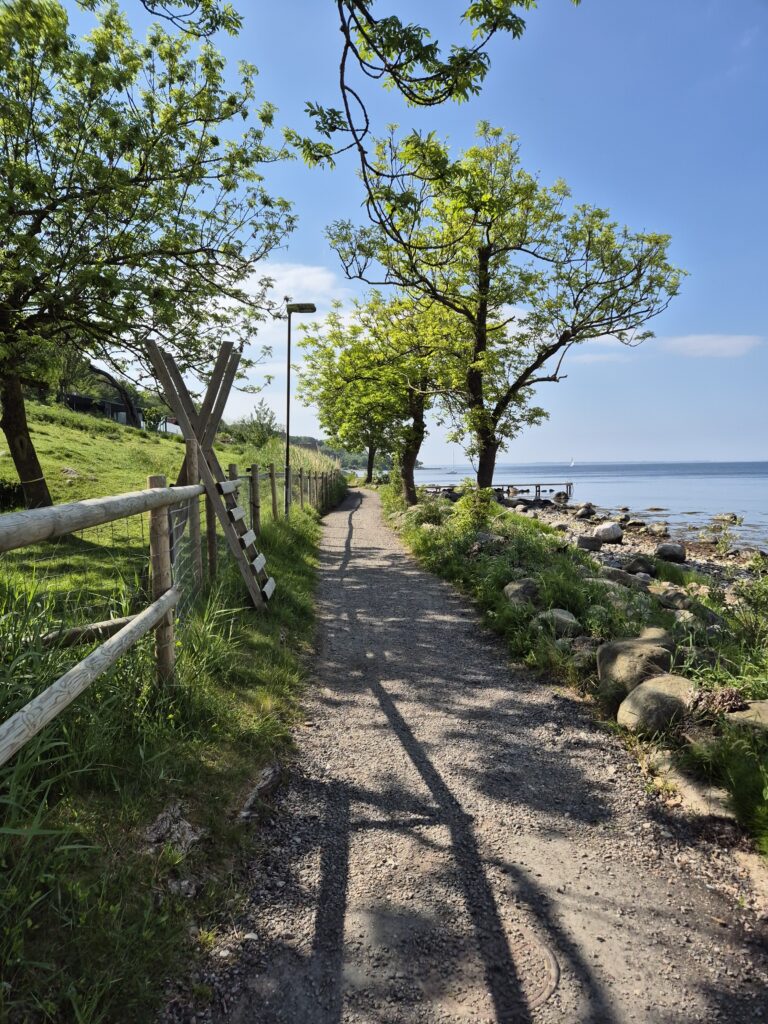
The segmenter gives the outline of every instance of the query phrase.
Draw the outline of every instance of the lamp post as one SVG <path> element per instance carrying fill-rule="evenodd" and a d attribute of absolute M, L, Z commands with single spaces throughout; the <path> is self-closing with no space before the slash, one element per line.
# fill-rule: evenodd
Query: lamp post
<path fill-rule="evenodd" d="M 286 435 L 285 458 L 285 479 L 284 510 L 286 519 L 289 515 L 290 503 L 290 395 L 291 341 L 291 314 L 296 313 L 316 313 L 316 306 L 312 303 L 288 303 L 286 309 L 288 322 L 287 331 L 287 363 L 286 386 Z"/>

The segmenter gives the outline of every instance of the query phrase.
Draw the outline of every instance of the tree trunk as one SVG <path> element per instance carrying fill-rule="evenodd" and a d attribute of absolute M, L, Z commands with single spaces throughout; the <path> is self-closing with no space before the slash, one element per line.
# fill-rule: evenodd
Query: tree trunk
<path fill-rule="evenodd" d="M 496 460 L 499 447 L 499 442 L 486 435 L 481 435 L 479 438 L 480 444 L 477 474 L 477 482 L 478 488 L 487 488 L 492 486 Z"/>
<path fill-rule="evenodd" d="M 121 399 L 126 409 L 126 421 L 127 425 L 141 430 L 141 419 L 136 405 L 127 388 L 116 378 L 105 370 L 90 363 L 89 368 L 92 373 L 103 378 L 114 389 Z"/>
<path fill-rule="evenodd" d="M 365 483 L 368 484 L 372 483 L 374 469 L 374 465 L 377 449 L 375 445 L 370 445 L 368 449 L 367 468 Z"/>
<path fill-rule="evenodd" d="M 52 499 L 36 452 L 31 437 L 27 421 L 21 381 L 19 377 L 12 374 L 0 379 L 0 403 L 2 410 L 0 425 L 7 441 L 12 459 L 22 485 L 27 508 L 47 507 L 52 505 Z"/>
<path fill-rule="evenodd" d="M 400 468 L 405 500 L 409 506 L 417 504 L 417 497 L 414 473 L 417 460 L 426 432 L 426 428 L 424 412 L 425 406 L 425 398 L 423 392 L 412 393 L 409 399 L 409 411 L 412 421 L 403 444 Z"/>

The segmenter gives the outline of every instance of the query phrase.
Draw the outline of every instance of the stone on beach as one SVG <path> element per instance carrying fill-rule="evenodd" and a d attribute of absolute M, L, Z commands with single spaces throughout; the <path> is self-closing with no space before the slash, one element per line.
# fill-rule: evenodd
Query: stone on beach
<path fill-rule="evenodd" d="M 608 709 L 613 711 L 629 692 L 650 676 L 668 672 L 672 662 L 673 640 L 667 632 L 655 626 L 644 630 L 639 637 L 613 641 L 602 645 L 597 651 L 598 684 L 601 697 Z"/>
<path fill-rule="evenodd" d="M 686 550 L 684 544 L 677 542 L 669 542 L 658 545 L 655 553 L 656 557 L 665 561 L 675 563 L 685 563 L 686 559 Z"/>
<path fill-rule="evenodd" d="M 602 547 L 602 541 L 592 536 L 586 535 L 579 535 L 576 540 L 576 546 L 580 549 L 590 551 L 600 551 Z"/>
<path fill-rule="evenodd" d="M 690 680 L 680 676 L 662 673 L 641 683 L 628 694 L 619 707 L 617 715 L 617 723 L 637 733 L 652 734 L 665 731 L 684 715 L 693 691 L 693 685 Z"/>
<path fill-rule="evenodd" d="M 621 543 L 623 536 L 623 531 L 621 526 L 615 522 L 607 522 L 601 524 L 594 528 L 592 535 L 594 538 L 599 540 L 603 543 Z"/>

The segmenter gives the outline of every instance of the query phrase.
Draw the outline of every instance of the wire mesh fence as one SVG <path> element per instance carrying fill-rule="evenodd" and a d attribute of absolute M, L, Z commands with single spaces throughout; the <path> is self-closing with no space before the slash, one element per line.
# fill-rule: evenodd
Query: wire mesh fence
<path fill-rule="evenodd" d="M 54 624 L 61 623 L 77 625 L 131 614 L 146 602 L 149 583 L 149 532 L 147 515 L 135 515 L 124 519 L 80 530 L 52 540 L 27 546 L 0 555 L 0 583 L 13 610 L 14 606 L 21 607 L 31 601 L 46 606 Z"/>

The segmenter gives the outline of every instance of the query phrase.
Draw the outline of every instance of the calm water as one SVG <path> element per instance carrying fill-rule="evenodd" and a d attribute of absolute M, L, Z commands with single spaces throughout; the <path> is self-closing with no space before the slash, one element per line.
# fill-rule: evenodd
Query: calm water
<path fill-rule="evenodd" d="M 732 512 L 744 518 L 743 526 L 731 528 L 740 542 L 768 546 L 768 462 L 703 462 L 699 463 L 583 463 L 572 467 L 567 464 L 516 464 L 498 463 L 494 483 L 541 483 L 556 487 L 570 480 L 574 485 L 573 502 L 590 501 L 609 511 L 628 505 L 632 514 L 642 518 L 667 520 L 676 530 L 698 530 L 718 513 Z M 425 467 L 416 473 L 417 483 L 457 483 L 467 476 L 474 476 L 471 466 L 467 465 Z M 664 510 L 650 513 L 650 507 Z"/>

